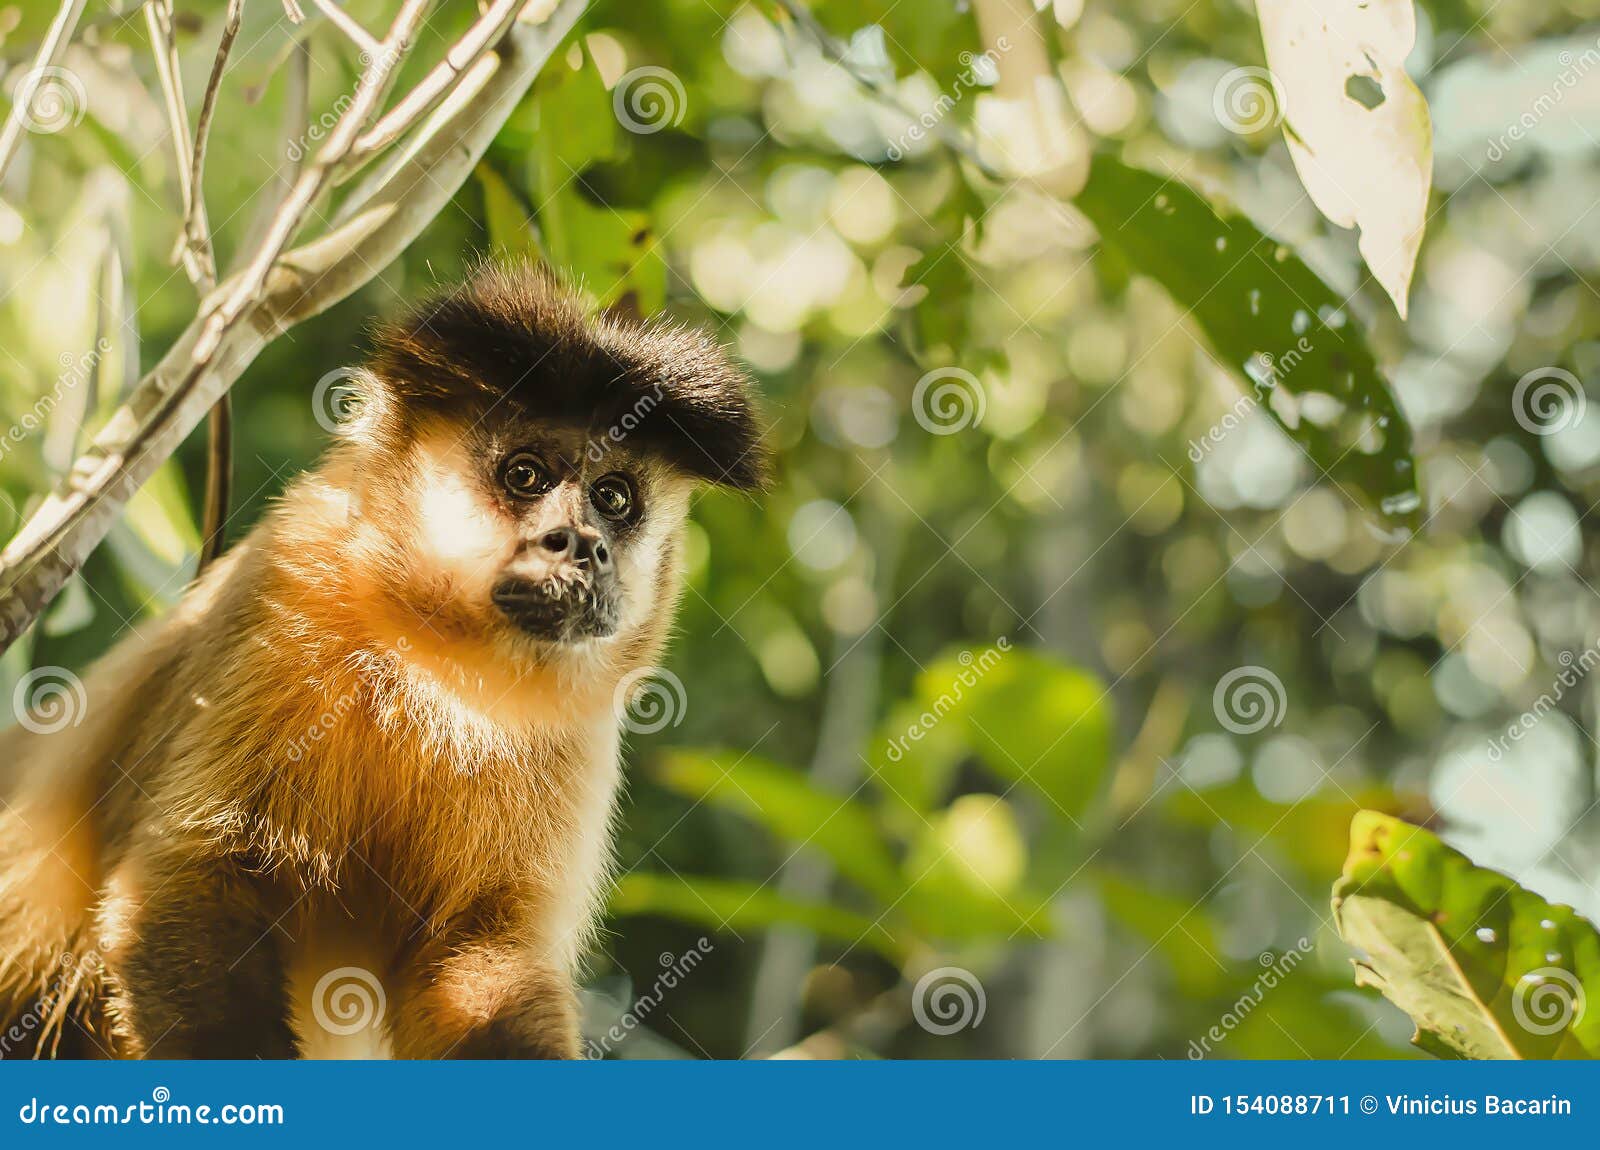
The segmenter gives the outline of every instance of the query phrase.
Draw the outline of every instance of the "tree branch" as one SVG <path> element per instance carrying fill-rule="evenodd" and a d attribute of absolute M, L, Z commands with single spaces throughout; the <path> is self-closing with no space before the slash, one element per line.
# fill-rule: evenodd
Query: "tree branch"
<path fill-rule="evenodd" d="M 204 199 L 204 161 L 217 99 L 230 52 L 239 30 L 242 12 L 242 0 L 229 0 L 222 32 L 202 100 L 190 156 L 189 195 L 184 224 L 184 240 L 204 274 L 203 288 L 208 291 L 215 286 L 215 261 Z M 203 572 L 223 551 L 225 536 L 224 530 L 231 503 L 232 475 L 232 408 L 230 395 L 222 395 L 208 418 L 208 445 L 201 547 L 197 570 Z M 179 163 L 184 159 L 179 148 Z"/>
<path fill-rule="evenodd" d="M 14 95 L 14 102 L 4 127 L 0 132 L 0 180 L 3 180 L 25 131 L 32 91 L 27 89 L 30 82 L 35 85 L 42 70 L 56 65 L 64 53 L 86 4 L 86 0 L 62 0 L 61 6 L 48 31 L 35 58 L 33 68 L 25 76 Z"/>
<path fill-rule="evenodd" d="M 177 446 L 266 344 L 288 329 L 342 300 L 398 256 L 455 195 L 543 66 L 587 6 L 587 0 L 532 0 L 521 13 L 538 24 L 518 20 L 494 54 L 462 77 L 462 83 L 439 110 L 444 119 L 430 140 L 374 194 L 366 208 L 334 231 L 258 268 L 256 261 L 218 288 L 230 300 L 241 300 L 234 322 L 218 322 L 220 309 L 197 317 L 117 412 L 62 485 L 46 499 L 0 555 L 0 652 L 27 628 L 110 528 L 125 502 Z M 342 119 L 334 135 L 355 136 Z M 250 290 L 258 276 L 263 288 Z"/>

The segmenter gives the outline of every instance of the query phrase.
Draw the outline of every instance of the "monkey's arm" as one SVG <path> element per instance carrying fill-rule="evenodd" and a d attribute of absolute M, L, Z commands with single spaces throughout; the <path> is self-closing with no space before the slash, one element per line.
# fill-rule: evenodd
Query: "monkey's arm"
<path fill-rule="evenodd" d="M 571 975 L 541 954 L 515 931 L 503 926 L 497 928 L 450 931 L 435 939 L 410 963 L 403 1003 L 394 1018 L 392 1034 L 395 1056 L 401 1058 L 511 1059 L 573 1059 L 581 1056 L 576 995 Z"/>
<path fill-rule="evenodd" d="M 297 1052 L 290 1024 L 286 975 L 260 879 L 243 871 L 234 859 L 197 854 L 178 859 L 175 852 L 140 862 L 136 883 L 144 900 L 129 918 L 128 944 L 109 957 L 118 987 L 116 1008 L 146 1058 L 294 1058 Z"/>

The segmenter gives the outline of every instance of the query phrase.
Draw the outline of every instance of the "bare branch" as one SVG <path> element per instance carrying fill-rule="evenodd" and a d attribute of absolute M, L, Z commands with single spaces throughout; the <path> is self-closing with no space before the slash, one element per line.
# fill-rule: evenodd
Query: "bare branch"
<path fill-rule="evenodd" d="M 190 212 L 185 222 L 185 233 L 191 246 L 206 265 L 214 270 L 215 265 L 209 228 L 203 216 L 204 195 L 203 184 L 204 165 L 211 124 L 214 117 L 216 104 L 229 55 L 240 28 L 243 0 L 229 0 L 224 24 L 196 123 L 191 162 L 190 184 L 193 202 L 201 206 L 201 214 Z"/>
<path fill-rule="evenodd" d="M 36 511 L 0 555 L 0 652 L 28 627 L 106 533 L 128 499 L 177 446 L 266 344 L 293 326 L 345 298 L 398 256 L 455 195 L 543 66 L 587 6 L 587 0 L 563 0 L 552 9 L 547 0 L 531 0 L 524 15 L 547 14 L 540 24 L 517 22 L 492 56 L 463 76 L 461 86 L 440 108 L 450 116 L 409 164 L 374 194 L 368 207 L 336 230 L 268 264 L 265 288 L 248 311 L 249 323 L 215 324 L 215 314 L 197 317 L 113 417 L 68 478 Z M 252 274 L 249 267 L 218 289 L 232 297 Z M 215 331 L 208 354 L 197 354 L 201 340 Z"/>
<path fill-rule="evenodd" d="M 61 6 L 45 36 L 31 70 L 25 74 L 15 93 L 10 114 L 0 134 L 0 181 L 5 177 L 27 125 L 32 97 L 46 69 L 56 65 L 64 53 L 86 4 L 86 0 L 62 0 Z"/>
<path fill-rule="evenodd" d="M 436 107 L 456 81 L 501 38 L 526 0 L 495 0 L 474 24 L 407 96 L 388 112 L 369 130 L 358 137 L 352 150 L 351 160 L 358 162 L 396 140 L 421 117 Z"/>
<path fill-rule="evenodd" d="M 430 0 L 406 0 L 386 37 L 358 84 L 354 99 L 335 125 L 326 143 L 302 170 L 275 214 L 260 248 L 216 310 L 211 313 L 193 351 L 196 363 L 210 356 L 226 330 L 257 301 L 272 268 L 303 223 L 307 212 L 325 187 L 336 166 L 345 158 L 362 126 L 374 110 L 391 72 L 405 59 Z"/>
<path fill-rule="evenodd" d="M 305 20 L 304 12 L 296 0 L 281 0 L 286 15 L 292 24 L 297 25 L 303 24 Z"/>
<path fill-rule="evenodd" d="M 317 8 L 338 28 L 352 40 L 370 57 L 375 56 L 380 49 L 380 42 L 332 0 L 312 0 Z"/>
<path fill-rule="evenodd" d="M 184 221 L 179 253 L 186 274 L 203 292 L 215 285 L 216 271 L 207 254 L 203 256 L 192 243 L 195 232 L 209 235 L 209 226 L 204 205 L 192 180 L 194 162 L 187 111 L 182 91 L 177 50 L 173 33 L 171 0 L 148 0 L 144 9 L 176 157 L 176 170 Z"/>
<path fill-rule="evenodd" d="M 204 266 L 214 272 L 205 287 L 214 287 L 215 262 L 209 228 L 204 215 L 204 164 L 210 128 L 228 57 L 239 30 L 242 12 L 242 0 L 230 0 L 196 124 L 190 180 L 192 203 L 200 206 L 201 212 L 189 212 L 185 222 L 185 239 Z M 224 393 L 208 416 L 208 446 L 201 548 L 197 571 L 202 572 L 222 553 L 225 539 L 224 529 L 231 504 L 233 463 L 232 409 L 231 396 Z"/>

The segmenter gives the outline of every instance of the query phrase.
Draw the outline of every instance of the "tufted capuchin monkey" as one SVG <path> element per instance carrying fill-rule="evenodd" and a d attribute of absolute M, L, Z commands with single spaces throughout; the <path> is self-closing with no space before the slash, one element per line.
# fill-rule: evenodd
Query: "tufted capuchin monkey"
<path fill-rule="evenodd" d="M 13 727 L 0 738 L 0 1054 L 140 1057 L 577 1057 L 575 978 L 604 894 L 619 773 L 619 697 L 659 658 L 679 595 L 679 545 L 692 490 L 703 482 L 749 490 L 762 484 L 765 460 L 749 381 L 708 337 L 679 327 L 588 316 L 555 280 L 537 271 L 490 267 L 375 334 L 375 354 L 353 378 L 360 402 L 321 466 L 297 479 L 261 523 L 193 587 L 171 615 L 120 645 L 87 675 L 80 722 L 50 732 Z"/>

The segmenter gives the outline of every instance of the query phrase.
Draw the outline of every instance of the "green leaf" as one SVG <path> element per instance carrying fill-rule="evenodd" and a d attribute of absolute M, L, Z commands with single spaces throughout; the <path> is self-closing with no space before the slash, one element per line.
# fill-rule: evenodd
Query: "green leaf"
<path fill-rule="evenodd" d="M 763 930 L 773 926 L 794 925 L 846 943 L 867 946 L 899 965 L 907 956 L 906 940 L 897 940 L 872 919 L 832 906 L 786 900 L 769 886 L 745 882 L 697 877 L 691 878 L 636 872 L 621 877 L 608 905 L 614 915 L 658 915 L 711 926 L 719 930 Z"/>
<path fill-rule="evenodd" d="M 1103 788 L 1112 740 L 1111 715 L 1104 688 L 1093 676 L 1043 653 L 998 643 L 979 654 L 968 651 L 938 659 L 919 676 L 917 694 L 925 706 L 919 725 L 930 728 L 952 715 L 965 724 L 972 747 L 992 773 L 1005 780 L 1026 784 L 1047 799 L 1048 813 L 1078 828 Z"/>
<path fill-rule="evenodd" d="M 1320 470 L 1361 495 L 1392 521 L 1414 523 L 1419 505 L 1410 426 L 1339 294 L 1327 286 L 1307 265 L 1241 215 L 1220 211 L 1185 183 L 1132 167 L 1101 153 L 1075 203 L 1098 229 L 1103 243 L 1120 252 L 1138 271 L 1158 281 L 1203 330 L 1220 362 L 1250 382 L 1263 406 Z"/>
<path fill-rule="evenodd" d="M 741 815 L 763 825 L 788 843 L 823 853 L 844 876 L 887 904 L 893 904 L 905 892 L 900 870 L 887 847 L 873 811 L 850 797 L 819 789 L 799 770 L 749 756 L 695 752 L 675 752 L 667 755 L 657 770 L 658 781 L 675 792 Z"/>
<path fill-rule="evenodd" d="M 484 194 L 485 224 L 491 246 L 498 251 L 515 256 L 525 256 L 539 262 L 543 262 L 543 252 L 535 226 L 522 201 L 505 178 L 487 163 L 480 163 L 474 171 Z"/>
<path fill-rule="evenodd" d="M 1377 812 L 1361 811 L 1352 823 L 1350 854 L 1332 895 L 1335 920 L 1341 936 L 1365 955 L 1356 963 L 1358 984 L 1373 986 L 1410 1015 L 1418 1030 L 1413 1042 L 1437 1055 L 1473 1058 L 1593 1058 L 1600 1054 L 1600 1008 L 1588 1009 L 1600 993 L 1600 934 L 1569 907 L 1551 904 L 1499 873 L 1479 867 L 1428 832 Z"/>

